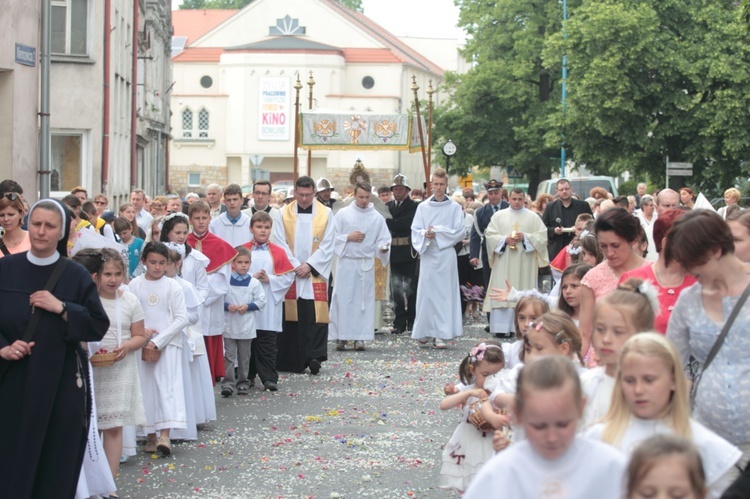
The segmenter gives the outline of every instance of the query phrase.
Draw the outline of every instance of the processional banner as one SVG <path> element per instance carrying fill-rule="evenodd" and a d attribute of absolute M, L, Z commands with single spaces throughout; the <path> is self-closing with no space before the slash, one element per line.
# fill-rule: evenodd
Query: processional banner
<path fill-rule="evenodd" d="M 315 111 L 307 111 L 300 114 L 300 147 L 304 149 L 381 149 L 417 151 L 421 146 L 416 118 L 405 114 L 348 113 Z M 422 130 L 427 130 L 423 120 Z"/>

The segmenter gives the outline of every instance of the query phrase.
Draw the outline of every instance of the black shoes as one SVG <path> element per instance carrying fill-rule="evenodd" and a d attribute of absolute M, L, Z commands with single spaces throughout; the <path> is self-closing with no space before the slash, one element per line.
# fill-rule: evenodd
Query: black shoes
<path fill-rule="evenodd" d="M 221 395 L 224 397 L 231 397 L 233 394 L 233 390 L 229 387 L 223 387 L 221 391 Z"/>
<path fill-rule="evenodd" d="M 316 375 L 320 372 L 321 366 L 321 365 L 320 361 L 316 359 L 313 359 L 309 361 L 309 368 L 312 375 Z"/>
<path fill-rule="evenodd" d="M 268 381 L 264 383 L 264 388 L 269 391 L 274 392 L 278 390 L 278 388 L 277 384 L 271 381 Z"/>

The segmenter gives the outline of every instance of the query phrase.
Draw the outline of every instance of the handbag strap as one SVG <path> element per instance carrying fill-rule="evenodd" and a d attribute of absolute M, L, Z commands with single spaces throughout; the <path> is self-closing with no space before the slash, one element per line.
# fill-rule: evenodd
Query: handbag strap
<path fill-rule="evenodd" d="M 45 284 L 44 290 L 50 292 L 52 291 L 62 274 L 68 262 L 68 258 L 60 257 L 58 260 L 52 273 Z M 35 308 L 33 312 L 23 336 L 22 340 L 27 343 L 30 342 L 33 337 L 37 325 L 41 316 L 41 309 Z"/>
<path fill-rule="evenodd" d="M 10 255 L 10 251 L 9 250 L 2 239 L 1 237 L 0 240 L 0 252 L 1 250 L 4 256 L 8 256 Z"/>
<path fill-rule="evenodd" d="M 725 323 L 719 336 L 715 342 L 704 363 L 702 369 L 704 373 L 714 359 L 722 345 L 732 325 L 747 299 L 750 294 L 750 284 L 747 286 L 732 310 L 729 317 Z"/>

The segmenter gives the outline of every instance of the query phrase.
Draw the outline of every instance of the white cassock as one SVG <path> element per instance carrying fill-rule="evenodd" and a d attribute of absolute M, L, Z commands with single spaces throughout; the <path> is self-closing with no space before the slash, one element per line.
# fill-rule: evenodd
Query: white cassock
<path fill-rule="evenodd" d="M 417 339 L 429 337 L 447 339 L 461 336 L 463 331 L 457 260 L 457 256 L 454 246 L 464 238 L 465 233 L 463 212 L 459 204 L 448 198 L 441 202 L 435 201 L 433 196 L 418 205 L 411 227 L 413 249 L 420 254 L 419 275 L 416 303 L 416 316 L 412 331 L 412 338 Z M 431 227 L 435 233 L 435 239 L 429 239 L 424 236 Z"/>
<path fill-rule="evenodd" d="M 490 288 L 506 289 L 506 278 L 516 290 L 526 290 L 536 288 L 539 267 L 549 265 L 547 246 L 547 229 L 542 220 L 537 214 L 525 208 L 518 210 L 508 208 L 494 213 L 485 232 L 485 238 L 489 254 L 489 262 L 492 269 L 490 281 Z M 515 331 L 514 312 L 515 302 L 490 300 L 488 292 L 482 309 L 486 312 L 491 312 L 490 321 L 490 333 L 510 333 Z M 505 240 L 514 231 L 524 233 L 523 241 L 515 245 L 515 249 L 508 247 Z"/>
<path fill-rule="evenodd" d="M 735 465 L 743 454 L 739 449 L 701 424 L 691 418 L 690 423 L 691 435 L 690 440 L 695 446 L 701 458 L 706 478 L 706 484 L 708 488 L 707 498 L 719 498 L 726 489 L 732 483 L 732 479 L 726 475 Z M 625 456 L 629 456 L 641 442 L 655 435 L 669 435 L 675 433 L 661 420 L 647 420 L 631 417 L 626 430 L 619 444 L 613 447 L 619 450 Z M 601 440 L 605 425 L 601 423 L 592 427 L 585 433 L 586 437 L 596 440 Z"/>
<path fill-rule="evenodd" d="M 376 210 L 371 202 L 364 210 L 353 203 L 338 211 L 334 219 L 335 253 L 338 258 L 337 265 L 337 278 L 334 284 L 330 314 L 329 340 L 373 340 L 375 323 L 375 285 L 374 258 L 377 257 L 383 265 L 387 265 L 390 255 L 390 246 L 391 236 L 383 216 Z M 365 236 L 363 242 L 352 242 L 347 240 L 350 233 L 356 231 L 364 232 Z M 388 245 L 388 251 L 384 253 L 379 249 Z"/>
<path fill-rule="evenodd" d="M 611 446 L 577 435 L 570 446 L 562 456 L 554 460 L 545 459 L 536 452 L 528 441 L 513 444 L 487 462 L 474 479 L 462 499 L 483 499 L 495 497 L 527 499 L 548 498 L 573 499 L 621 499 L 623 480 L 627 462 L 624 456 Z"/>
<path fill-rule="evenodd" d="M 274 274 L 274 264 L 270 252 L 266 249 L 259 249 L 255 247 L 252 252 L 252 258 L 249 272 L 252 276 L 264 269 L 270 282 L 262 284 L 266 299 L 266 306 L 255 312 L 256 320 L 256 330 L 281 332 L 283 325 L 283 308 L 284 298 L 295 277 L 294 271 L 279 275 Z"/>
<path fill-rule="evenodd" d="M 209 227 L 209 231 L 225 241 L 234 248 L 238 246 L 246 243 L 252 240 L 252 234 L 250 230 L 250 218 L 240 211 L 239 218 L 234 225 L 229 218 L 227 212 L 225 212 L 211 221 Z"/>
<path fill-rule="evenodd" d="M 294 252 L 291 251 L 287 242 L 283 220 L 278 223 L 274 221 L 271 240 L 283 248 L 286 252 L 292 264 L 296 267 L 303 263 L 308 263 L 324 280 L 329 280 L 334 252 L 333 230 L 334 216 L 330 209 L 317 202 L 313 202 L 312 214 L 298 213 L 295 226 L 294 240 Z M 312 253 L 313 237 L 312 220 L 320 206 L 329 211 L 328 219 L 323 238 L 316 251 Z M 313 284 L 311 278 L 296 278 L 296 297 L 309 300 L 314 300 Z"/>

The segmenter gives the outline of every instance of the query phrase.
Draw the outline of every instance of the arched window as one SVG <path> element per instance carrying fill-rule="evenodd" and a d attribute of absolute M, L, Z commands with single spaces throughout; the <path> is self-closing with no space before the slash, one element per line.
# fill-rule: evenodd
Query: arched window
<path fill-rule="evenodd" d="M 189 108 L 185 108 L 182 113 L 182 138 L 193 138 L 193 112 Z"/>
<path fill-rule="evenodd" d="M 209 116 L 209 112 L 204 108 L 199 111 L 198 116 L 198 138 L 209 138 L 209 123 L 210 125 Z"/>

